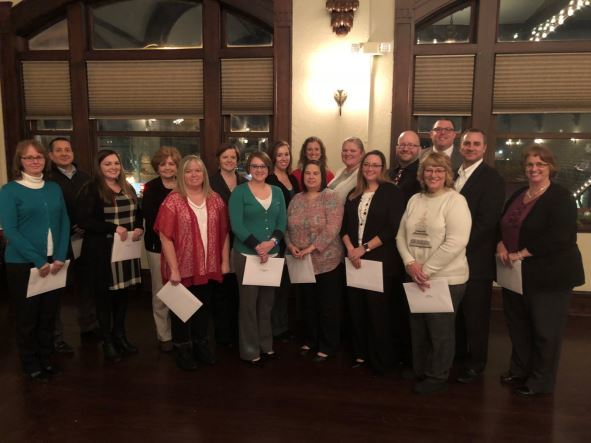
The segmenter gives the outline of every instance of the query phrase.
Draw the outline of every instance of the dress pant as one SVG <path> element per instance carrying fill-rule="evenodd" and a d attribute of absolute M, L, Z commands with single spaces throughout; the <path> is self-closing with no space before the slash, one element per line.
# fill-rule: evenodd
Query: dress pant
<path fill-rule="evenodd" d="M 331 271 L 316 275 L 316 283 L 299 285 L 303 308 L 305 332 L 305 344 L 312 349 L 330 356 L 336 353 L 340 339 L 341 299 L 341 288 L 343 280 L 342 264 Z"/>
<path fill-rule="evenodd" d="M 246 257 L 233 250 L 232 255 L 233 264 L 239 284 L 239 346 L 240 358 L 247 361 L 253 360 L 259 357 L 261 352 L 268 353 L 273 351 L 273 340 L 271 320 L 271 314 L 274 298 L 275 288 L 271 287 L 246 285 L 242 284 L 246 259 Z"/>
<path fill-rule="evenodd" d="M 127 287 L 126 289 L 110 290 L 106 288 L 102 288 L 95 291 L 95 296 L 96 310 L 100 328 L 103 338 L 106 343 L 112 342 L 114 336 L 120 338 L 126 337 L 125 322 L 129 296 Z"/>
<path fill-rule="evenodd" d="M 292 287 L 289 280 L 289 275 L 285 265 L 284 266 L 280 287 L 275 288 L 275 293 L 272 311 L 272 331 L 274 338 L 284 333 L 289 331 L 289 304 L 291 291 Z"/>
<path fill-rule="evenodd" d="M 568 310 L 572 289 L 566 290 L 540 291 L 527 291 L 522 295 L 503 288 L 503 308 L 512 344 L 512 349 L 510 371 L 514 375 L 527 378 L 526 385 L 535 392 L 546 393 L 552 392 L 554 388 L 559 364 L 562 341 L 568 314 Z"/>
<path fill-rule="evenodd" d="M 185 322 L 184 322 L 171 311 L 172 340 L 176 347 L 193 343 L 200 343 L 207 342 L 208 338 L 208 329 L 211 318 L 210 310 L 211 300 L 213 293 L 214 283 L 210 281 L 206 284 L 202 285 L 195 285 L 188 287 L 189 291 L 203 304 L 199 310 Z"/>
<path fill-rule="evenodd" d="M 49 358 L 53 350 L 53 337 L 55 316 L 57 309 L 60 290 L 51 291 L 28 298 L 26 297 L 30 272 L 32 265 L 26 264 L 7 263 L 6 268 L 9 276 L 8 281 L 9 290 L 15 305 L 16 319 L 16 334 L 17 346 L 24 371 L 28 374 L 36 372 L 49 363 Z"/>
<path fill-rule="evenodd" d="M 447 381 L 454 357 L 455 349 L 455 318 L 457 310 L 465 291 L 466 284 L 449 285 L 454 312 L 450 313 L 411 314 L 410 320 L 412 340 L 413 362 L 413 370 L 418 377 L 425 377 L 434 381 L 443 382 Z"/>
<path fill-rule="evenodd" d="M 98 327 L 98 324 L 93 296 L 93 290 L 87 279 L 88 271 L 80 259 L 76 259 L 71 262 L 68 272 L 68 287 L 74 287 L 78 318 L 78 323 L 81 333 L 92 331 Z M 64 339 L 63 334 L 63 323 L 61 319 L 61 302 L 57 310 L 56 314 L 54 336 L 54 342 L 62 341 Z"/>
<path fill-rule="evenodd" d="M 235 273 L 224 274 L 222 283 L 215 283 L 214 288 L 214 293 L 212 300 L 216 342 L 223 344 L 231 344 L 237 342 L 238 332 L 238 283 Z"/>
<path fill-rule="evenodd" d="M 456 357 L 458 353 L 465 358 L 464 363 L 465 369 L 471 369 L 478 373 L 484 371 L 487 362 L 491 305 L 492 291 L 492 279 L 469 279 L 466 285 L 465 293 L 458 310 L 458 314 L 456 320 Z"/>
<path fill-rule="evenodd" d="M 354 358 L 360 358 L 369 362 L 372 368 L 379 373 L 386 373 L 396 369 L 397 351 L 394 347 L 392 320 L 392 312 L 393 300 L 391 279 L 384 278 L 384 292 L 380 293 L 351 287 L 347 287 L 348 305 L 351 321 L 351 336 Z"/>
<path fill-rule="evenodd" d="M 152 307 L 157 337 L 160 342 L 170 341 L 172 336 L 171 331 L 171 320 L 169 310 L 168 308 L 156 295 L 163 286 L 161 272 L 161 254 L 156 252 L 146 251 L 150 269 L 151 275 L 152 303 Z"/>

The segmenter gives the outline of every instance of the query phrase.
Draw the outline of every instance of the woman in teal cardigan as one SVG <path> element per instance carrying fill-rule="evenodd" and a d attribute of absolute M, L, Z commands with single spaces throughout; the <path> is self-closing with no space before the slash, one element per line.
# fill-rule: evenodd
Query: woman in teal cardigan
<path fill-rule="evenodd" d="M 0 223 L 3 227 L 7 242 L 5 257 L 7 272 L 10 277 L 8 286 L 16 308 L 17 345 L 24 371 L 31 380 L 46 382 L 58 371 L 49 359 L 53 349 L 53 338 L 54 324 L 60 290 L 50 291 L 30 298 L 26 297 L 31 268 L 36 267 L 44 279 L 49 273 L 56 274 L 61 270 L 67 257 L 69 243 L 70 223 L 61 189 L 56 183 L 43 181 L 47 160 L 47 152 L 37 140 L 25 140 L 18 143 L 13 161 L 12 174 L 15 179 L 4 186 L 0 193 Z"/>
<path fill-rule="evenodd" d="M 264 182 L 272 167 L 271 159 L 264 152 L 254 152 L 247 161 L 246 170 L 252 177 L 251 181 L 237 186 L 230 197 L 229 206 L 231 226 L 235 237 L 233 245 L 232 260 L 239 283 L 240 302 L 239 307 L 239 347 L 241 360 L 256 366 L 262 366 L 261 357 L 271 359 L 277 357 L 273 349 L 273 340 L 271 322 L 271 314 L 274 298 L 274 287 L 242 285 L 247 255 L 257 255 L 263 263 L 280 251 L 278 246 L 286 228 L 286 209 L 283 194 L 279 188 Z"/>

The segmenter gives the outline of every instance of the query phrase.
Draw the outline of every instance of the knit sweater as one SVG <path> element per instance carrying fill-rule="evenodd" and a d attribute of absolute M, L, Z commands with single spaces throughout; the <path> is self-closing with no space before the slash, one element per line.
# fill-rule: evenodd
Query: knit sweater
<path fill-rule="evenodd" d="M 48 232 L 51 231 L 53 242 L 53 259 L 61 261 L 66 261 L 70 237 L 70 223 L 62 192 L 58 184 L 46 181 L 41 189 L 32 189 L 13 181 L 6 184 L 0 192 L 0 223 L 3 227 L 5 236 L 8 241 L 5 256 L 7 263 L 33 263 L 35 267 L 41 267 L 47 262 L 48 240 Z"/>
<path fill-rule="evenodd" d="M 469 270 L 466 255 L 466 246 L 468 242 L 471 228 L 471 217 L 467 203 L 464 197 L 454 190 L 449 190 L 434 194 L 423 193 L 415 194 L 409 201 L 401 221 L 397 236 L 397 246 L 402 259 L 405 264 L 415 261 L 423 265 L 423 270 L 430 279 L 437 278 L 446 278 L 449 285 L 463 284 L 468 280 Z"/>
<path fill-rule="evenodd" d="M 235 236 L 233 247 L 237 252 L 252 255 L 256 255 L 255 247 L 262 242 L 274 238 L 278 240 L 282 238 L 286 228 L 286 209 L 283 194 L 277 186 L 270 186 L 272 191 L 272 199 L 270 207 L 266 210 L 256 199 L 249 187 L 247 182 L 236 187 L 231 195 L 229 203 L 229 211 L 232 230 Z M 279 248 L 276 246 L 268 253 L 273 254 L 279 252 Z"/>

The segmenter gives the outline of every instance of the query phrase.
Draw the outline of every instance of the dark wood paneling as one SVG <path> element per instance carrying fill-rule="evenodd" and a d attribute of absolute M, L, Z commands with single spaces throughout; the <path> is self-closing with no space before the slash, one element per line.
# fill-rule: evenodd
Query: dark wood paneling
<path fill-rule="evenodd" d="M 285 140 L 291 143 L 291 95 L 292 65 L 291 61 L 292 45 L 291 34 L 292 36 L 292 0 L 275 0 L 274 54 L 274 79 L 275 83 L 273 136 L 274 140 Z"/>
<path fill-rule="evenodd" d="M 274 53 L 274 47 L 233 47 L 229 48 L 220 48 L 220 58 L 243 58 L 247 57 L 260 58 L 268 58 L 273 57 Z M 277 45 L 277 41 L 275 41 L 275 45 Z M 276 40 L 276 33 L 274 36 Z"/>
<path fill-rule="evenodd" d="M 61 61 L 70 59 L 70 52 L 66 50 L 38 50 L 40 51 L 25 52 L 20 55 L 20 59 L 24 61 Z"/>
<path fill-rule="evenodd" d="M 458 55 L 473 54 L 477 52 L 477 45 L 472 43 L 451 43 L 429 44 L 414 45 L 414 38 L 412 42 L 414 49 L 414 55 Z"/>
<path fill-rule="evenodd" d="M 85 56 L 87 60 L 147 60 L 196 59 L 203 58 L 204 50 L 199 48 L 200 49 L 155 49 L 145 50 L 141 49 L 137 50 L 88 50 Z"/>
<path fill-rule="evenodd" d="M 219 56 L 221 45 L 219 28 L 220 18 L 220 3 L 213 0 L 203 0 L 203 34 L 204 56 L 204 123 L 202 127 L 202 136 L 201 155 L 210 174 L 216 170 L 217 163 L 215 155 L 216 150 L 221 142 L 222 134 L 221 109 L 221 66 Z"/>
<path fill-rule="evenodd" d="M 90 132 L 87 80 L 87 72 L 85 58 L 87 37 L 86 18 L 86 7 L 81 1 L 70 5 L 68 9 L 69 33 L 69 42 L 71 58 L 70 65 L 73 130 L 72 144 L 79 167 L 83 170 L 88 172 L 92 170 L 95 148 L 95 140 L 91 139 Z"/>
<path fill-rule="evenodd" d="M 25 136 L 25 130 L 24 111 L 22 97 L 20 93 L 20 68 L 18 60 L 17 62 L 18 55 L 15 49 L 17 45 L 11 22 L 12 3 L 8 2 L 0 2 L 0 57 L 2 92 L 2 104 L 3 114 L 5 153 L 9 172 L 16 143 Z"/>

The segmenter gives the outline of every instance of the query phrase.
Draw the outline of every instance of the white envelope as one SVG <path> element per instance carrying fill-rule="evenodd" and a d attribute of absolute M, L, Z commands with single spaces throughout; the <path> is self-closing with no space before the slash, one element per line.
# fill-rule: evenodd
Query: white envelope
<path fill-rule="evenodd" d="M 27 292 L 27 298 L 47 292 L 65 287 L 67 278 L 67 273 L 70 262 L 70 260 L 66 260 L 61 270 L 56 274 L 49 273 L 46 277 L 40 277 L 38 268 L 31 268 L 30 273 Z"/>
<path fill-rule="evenodd" d="M 355 268 L 350 260 L 346 257 L 345 261 L 346 265 L 346 274 L 347 286 L 383 293 L 383 266 L 381 262 L 369 260 L 361 260 L 361 267 L 358 269 Z"/>
<path fill-rule="evenodd" d="M 79 234 L 75 234 L 71 236 L 71 245 L 73 253 L 74 259 L 78 259 L 80 257 L 83 240 L 83 236 Z"/>
<path fill-rule="evenodd" d="M 242 284 L 244 285 L 280 287 L 285 258 L 276 258 L 270 257 L 266 263 L 260 263 L 260 258 L 257 256 L 251 255 L 246 257 L 246 262 Z"/>
<path fill-rule="evenodd" d="M 316 281 L 311 256 L 311 254 L 307 254 L 303 259 L 296 258 L 291 255 L 286 255 L 285 258 L 291 284 L 310 283 L 315 283 Z"/>
<path fill-rule="evenodd" d="M 184 322 L 185 322 L 202 306 L 202 302 L 195 297 L 187 288 L 180 283 L 177 285 L 172 285 L 169 280 L 166 285 L 164 285 L 156 295 L 172 312 Z"/>
<path fill-rule="evenodd" d="M 139 258 L 141 257 L 142 240 L 134 241 L 133 242 L 131 232 L 128 232 L 127 240 L 122 241 L 119 234 L 115 233 L 113 243 L 111 263 L 127 260 Z"/>
<path fill-rule="evenodd" d="M 496 257 L 497 283 L 502 287 L 517 293 L 519 294 L 523 294 L 522 279 L 522 260 L 517 260 L 512 263 L 512 267 L 504 265 L 498 257 Z"/>
<path fill-rule="evenodd" d="M 454 311 L 448 284 L 446 279 L 433 279 L 429 281 L 430 287 L 423 292 L 416 283 L 412 282 L 403 284 L 411 313 L 453 313 Z"/>

